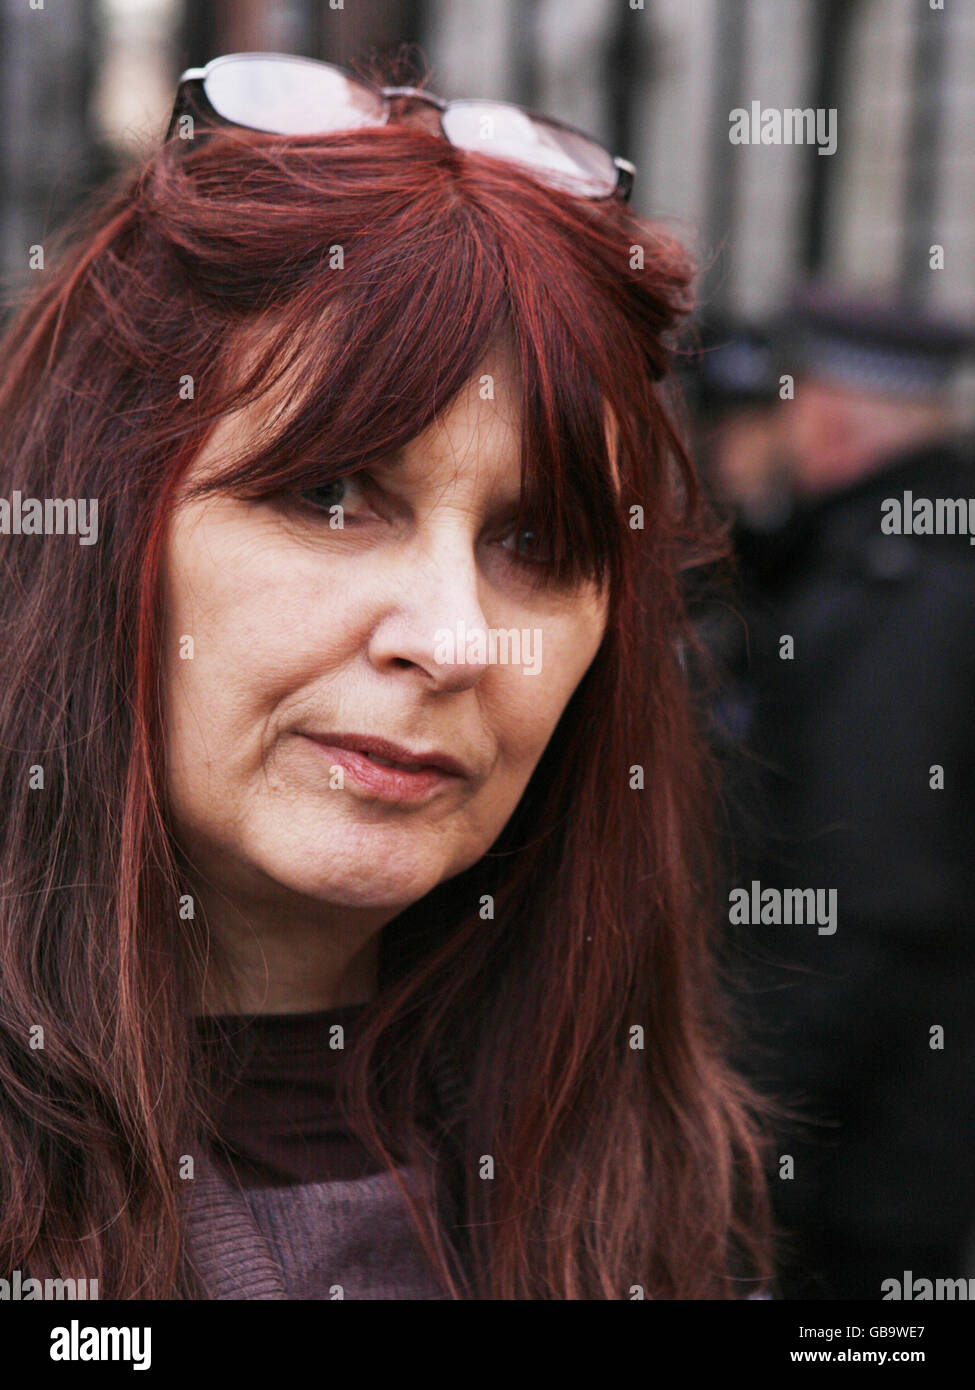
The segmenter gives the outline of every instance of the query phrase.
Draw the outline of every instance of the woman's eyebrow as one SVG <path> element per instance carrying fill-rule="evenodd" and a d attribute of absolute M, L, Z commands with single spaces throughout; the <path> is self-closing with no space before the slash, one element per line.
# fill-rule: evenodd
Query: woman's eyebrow
<path fill-rule="evenodd" d="M 399 446 L 399 447 L 385 454 L 379 456 L 377 460 L 369 466 L 376 470 L 383 470 L 395 467 L 402 464 L 405 458 L 405 446 Z"/>

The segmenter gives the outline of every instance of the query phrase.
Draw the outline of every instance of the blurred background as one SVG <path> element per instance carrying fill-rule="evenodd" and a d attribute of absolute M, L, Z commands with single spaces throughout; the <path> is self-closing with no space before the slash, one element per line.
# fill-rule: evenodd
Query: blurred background
<path fill-rule="evenodd" d="M 265 49 L 346 62 L 407 42 L 419 46 L 437 94 L 505 98 L 581 126 L 637 165 L 633 209 L 665 223 L 693 249 L 701 266 L 696 334 L 682 366 L 694 451 L 711 497 L 725 519 L 737 568 L 723 594 L 689 583 L 696 623 L 717 674 L 701 681 L 710 738 L 725 771 L 728 886 L 836 891 L 836 930 L 821 933 L 816 922 L 728 921 L 724 965 L 729 997 L 743 1025 L 739 1063 L 782 1108 L 769 1178 L 783 1235 L 781 1278 L 784 1297 L 878 1299 L 912 1279 L 975 1279 L 975 853 L 975 546 L 975 335 L 975 0 L 554 0 L 0 0 L 0 269 L 11 291 L 28 277 L 28 248 L 42 242 L 88 191 L 164 134 L 179 71 L 224 53 Z M 759 108 L 836 110 L 836 147 L 730 142 L 731 112 Z M 915 500 L 957 502 L 954 526 L 913 524 Z M 880 526 L 888 500 L 898 501 L 899 527 Z"/>
<path fill-rule="evenodd" d="M 933 12 L 925 0 L 345 0 L 340 10 L 325 0 L 1 0 L 0 59 L 3 266 L 20 270 L 25 251 L 103 169 L 164 129 L 178 72 L 222 53 L 258 49 L 299 53 L 339 61 L 401 39 L 419 44 L 432 69 L 431 88 L 446 96 L 482 94 L 530 105 L 588 129 L 638 166 L 633 205 L 640 212 L 678 220 L 718 256 L 708 277 L 707 298 L 717 306 L 756 316 L 772 308 L 799 272 L 898 285 L 923 300 L 975 314 L 975 5 L 956 0 Z M 838 108 L 839 140 L 835 155 L 819 156 L 815 147 L 731 146 L 727 113 L 755 99 L 767 106 Z M 933 241 L 945 245 L 950 274 L 930 274 L 926 254 Z"/>

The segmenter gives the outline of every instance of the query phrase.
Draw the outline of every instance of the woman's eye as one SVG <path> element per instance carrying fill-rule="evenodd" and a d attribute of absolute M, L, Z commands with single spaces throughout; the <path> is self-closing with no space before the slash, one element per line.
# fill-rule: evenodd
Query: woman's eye
<path fill-rule="evenodd" d="M 355 479 L 350 477 L 340 477 L 304 490 L 298 494 L 301 500 L 312 509 L 326 513 L 330 513 L 332 509 L 338 507 L 342 509 L 343 518 L 348 509 L 348 491 L 356 486 Z"/>
<path fill-rule="evenodd" d="M 529 529 L 524 529 L 509 533 L 516 538 L 516 544 L 514 548 L 514 558 L 528 564 L 545 565 L 550 563 L 550 556 L 540 539 L 536 531 Z"/>

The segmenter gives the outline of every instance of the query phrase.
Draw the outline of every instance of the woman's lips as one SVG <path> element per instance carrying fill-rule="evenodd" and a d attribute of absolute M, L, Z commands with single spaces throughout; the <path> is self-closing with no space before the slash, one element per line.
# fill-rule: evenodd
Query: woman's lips
<path fill-rule="evenodd" d="M 425 799 L 444 787 L 461 779 L 437 767 L 427 766 L 412 771 L 384 766 L 363 752 L 331 745 L 306 735 L 313 745 L 323 753 L 331 765 L 338 765 L 348 772 L 361 789 L 383 800 L 402 802 L 417 802 Z"/>

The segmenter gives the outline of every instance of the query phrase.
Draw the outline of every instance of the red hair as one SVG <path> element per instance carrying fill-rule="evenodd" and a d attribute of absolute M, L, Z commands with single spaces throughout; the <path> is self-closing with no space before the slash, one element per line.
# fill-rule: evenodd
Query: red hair
<path fill-rule="evenodd" d="M 467 1098 L 448 1139 L 466 1243 L 417 1205 L 416 1224 L 447 1289 L 459 1298 L 734 1298 L 743 1290 L 735 1274 L 770 1279 L 769 1223 L 757 1102 L 728 1062 L 728 1033 L 713 961 L 719 917 L 710 885 L 714 795 L 683 660 L 692 641 L 681 570 L 715 547 L 666 379 L 673 330 L 690 308 L 693 267 L 680 244 L 618 203 L 593 203 L 547 187 L 506 162 L 465 153 L 425 130 L 398 125 L 300 140 L 231 130 L 158 152 L 109 200 L 9 331 L 0 401 L 4 492 L 100 498 L 99 543 L 5 541 L 1 604 L 6 670 L 0 694 L 0 781 L 8 811 L 0 835 L 0 1262 L 46 1275 L 98 1277 L 102 1297 L 200 1296 L 183 1269 L 179 1161 L 209 1124 L 208 1093 L 191 1041 L 209 943 L 204 919 L 180 921 L 181 859 L 168 827 L 158 686 L 162 621 L 158 564 L 173 490 L 216 420 L 290 375 L 289 409 L 209 486 L 254 499 L 317 485 L 385 458 L 425 429 L 471 377 L 500 333 L 510 333 L 523 380 L 523 524 L 541 516 L 555 552 L 541 585 L 594 577 L 611 585 L 610 625 L 511 819 L 485 858 L 402 914 L 384 930 L 380 988 L 350 1059 L 348 1113 L 365 1140 L 391 1164 L 406 1158 L 429 1174 L 449 1161 L 415 1119 L 418 1076 L 449 1051 Z M 241 371 L 241 344 L 263 323 L 257 354 Z M 45 790 L 29 790 L 27 768 L 45 767 Z M 480 1178 L 482 1156 L 493 1158 L 494 1180 Z M 370 1059 L 383 1046 L 383 1088 Z M 40 1023 L 44 1047 L 27 1045 Z"/>

